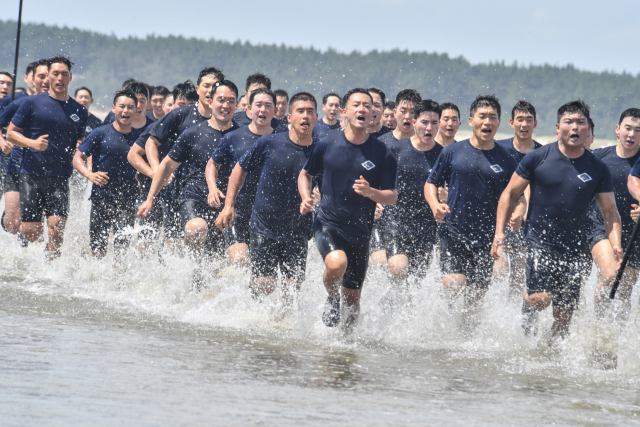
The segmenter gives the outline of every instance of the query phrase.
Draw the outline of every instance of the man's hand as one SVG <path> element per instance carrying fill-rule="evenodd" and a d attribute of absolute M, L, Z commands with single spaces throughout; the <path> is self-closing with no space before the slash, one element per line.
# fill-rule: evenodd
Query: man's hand
<path fill-rule="evenodd" d="M 632 204 L 631 207 L 633 208 L 631 211 L 631 217 L 634 222 L 637 222 L 639 217 L 640 217 L 640 206 L 636 204 Z"/>
<path fill-rule="evenodd" d="M 490 254 L 493 258 L 497 260 L 503 255 L 504 247 L 505 235 L 503 234 L 496 234 L 493 241 L 491 249 Z"/>
<path fill-rule="evenodd" d="M 374 218 L 374 220 L 376 220 L 380 219 L 383 214 L 384 208 L 382 204 L 377 203 L 376 206 Z"/>
<path fill-rule="evenodd" d="M 363 177 L 364 176 L 359 176 L 361 177 L 357 180 L 356 180 L 354 185 L 353 186 L 354 189 L 356 193 L 363 196 L 363 197 L 370 198 L 372 195 L 372 190 L 369 184 Z"/>
<path fill-rule="evenodd" d="M 447 213 L 450 213 L 450 210 L 447 204 L 443 203 L 438 203 L 434 210 L 433 208 L 432 210 L 435 218 L 437 222 L 441 223 L 445 223 L 445 217 Z"/>
<path fill-rule="evenodd" d="M 302 201 L 300 207 L 300 211 L 301 215 L 305 215 L 311 212 L 312 212 L 315 201 L 313 197 L 306 198 L 308 199 Z"/>
<path fill-rule="evenodd" d="M 14 146 L 13 144 L 6 140 L 0 135 L 0 150 L 1 150 L 3 154 L 8 155 L 6 156 L 10 155 L 13 150 Z"/>
<path fill-rule="evenodd" d="M 234 208 L 229 206 L 230 205 L 225 205 L 224 209 L 223 209 L 216 219 L 215 224 L 221 231 L 225 231 L 233 226 L 235 218 L 235 212 Z"/>
<path fill-rule="evenodd" d="M 616 245 L 612 247 L 617 264 L 616 271 L 620 268 L 624 255 L 624 253 L 620 247 Z"/>
<path fill-rule="evenodd" d="M 149 214 L 153 207 L 153 199 L 147 199 L 140 207 L 138 211 L 137 215 L 139 219 L 143 219 Z"/>
<path fill-rule="evenodd" d="M 207 199 L 208 203 L 210 207 L 216 208 L 220 207 L 221 203 L 221 199 L 225 199 L 225 194 L 216 187 L 211 191 L 209 193 Z"/>
<path fill-rule="evenodd" d="M 510 228 L 515 232 L 519 230 L 521 227 L 524 219 L 522 215 L 520 214 L 514 213 L 510 219 L 509 224 Z"/>
<path fill-rule="evenodd" d="M 319 203 L 321 200 L 321 195 L 320 191 L 318 187 L 316 187 L 313 189 L 312 196 L 314 203 Z"/>
<path fill-rule="evenodd" d="M 48 149 L 48 144 L 49 144 L 47 139 L 49 136 L 48 134 L 46 135 L 42 135 L 35 140 L 34 141 L 30 148 L 34 149 L 34 150 L 42 152 Z"/>
<path fill-rule="evenodd" d="M 103 186 L 107 184 L 109 179 L 107 172 L 95 172 L 90 175 L 90 176 L 89 180 L 94 184 L 98 185 L 99 186 Z"/>
<path fill-rule="evenodd" d="M 443 203 L 447 201 L 448 199 L 448 187 L 444 186 L 446 187 L 439 187 L 438 190 L 438 200 Z"/>

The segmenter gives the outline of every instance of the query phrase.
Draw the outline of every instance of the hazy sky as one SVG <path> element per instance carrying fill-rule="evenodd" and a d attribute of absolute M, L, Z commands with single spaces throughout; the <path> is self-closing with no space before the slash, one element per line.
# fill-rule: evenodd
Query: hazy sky
<path fill-rule="evenodd" d="M 474 1 L 460 0 L 434 2 L 425 0 L 345 0 L 341 2 L 279 1 L 258 1 L 132 0 L 123 2 L 75 0 L 53 3 L 49 0 L 26 0 L 23 11 L 23 21 L 71 26 L 124 37 L 131 35 L 143 37 L 149 34 L 166 35 L 173 34 L 206 39 L 239 40 L 255 43 L 272 43 L 325 49 L 331 46 L 341 52 L 398 49 L 446 53 L 453 57 L 462 55 L 473 63 L 503 60 L 507 62 L 562 65 L 570 63 L 584 70 L 640 73 L 640 64 L 637 43 L 639 33 L 640 0 L 539 0 L 535 1 L 497 0 Z M 1 19 L 17 19 L 18 0 L 4 0 Z"/>

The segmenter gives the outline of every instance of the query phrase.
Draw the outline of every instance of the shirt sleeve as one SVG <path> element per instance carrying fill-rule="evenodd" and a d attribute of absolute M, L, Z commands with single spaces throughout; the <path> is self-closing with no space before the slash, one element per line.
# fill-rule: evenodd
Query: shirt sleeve
<path fill-rule="evenodd" d="M 175 131 L 178 121 L 178 114 L 177 110 L 174 112 L 172 111 L 159 120 L 152 130 L 150 130 L 150 135 L 157 139 L 162 145 L 167 142 Z"/>
<path fill-rule="evenodd" d="M 15 102 L 10 104 L 0 112 L 0 127 L 5 128 L 9 125 L 18 108 L 18 106 Z"/>
<path fill-rule="evenodd" d="M 436 160 L 431 172 L 427 180 L 427 182 L 436 186 L 437 187 L 443 187 L 448 180 L 449 182 L 451 169 L 450 164 L 450 158 L 449 151 L 445 151 L 443 150 L 440 154 Z"/>
<path fill-rule="evenodd" d="M 387 146 L 386 149 L 386 153 L 381 174 L 380 185 L 380 190 L 391 190 L 396 189 L 397 173 L 397 169 L 398 165 L 397 158 L 391 151 Z"/>
<path fill-rule="evenodd" d="M 536 150 L 533 150 L 525 155 L 524 157 L 517 167 L 516 174 L 522 178 L 528 181 L 533 181 L 534 172 L 536 160 Z"/>
<path fill-rule="evenodd" d="M 26 100 L 28 101 L 23 102 L 14 115 L 11 121 L 17 128 L 25 129 L 30 123 L 33 102 L 30 100 Z"/>
<path fill-rule="evenodd" d="M 181 134 L 174 145 L 169 152 L 168 156 L 173 160 L 180 163 L 184 163 L 188 158 L 190 154 L 191 142 L 190 133 L 186 133 Z"/>
<path fill-rule="evenodd" d="M 102 133 L 99 128 L 91 132 L 78 147 L 77 150 L 81 152 L 88 157 L 94 155 L 98 151 L 100 144 L 102 140 Z"/>
<path fill-rule="evenodd" d="M 230 140 L 229 135 L 225 135 L 220 142 L 218 146 L 214 151 L 211 156 L 214 162 L 220 165 L 225 164 L 227 161 L 229 148 L 230 144 Z"/>
<path fill-rule="evenodd" d="M 608 167 L 602 163 L 601 166 L 601 173 L 602 179 L 597 191 L 597 193 L 606 193 L 613 192 L 613 186 L 612 179 L 610 171 Z M 634 167 L 635 169 L 635 164 Z"/>
<path fill-rule="evenodd" d="M 240 158 L 239 163 L 241 168 L 246 171 L 252 171 L 264 164 L 265 159 L 267 150 L 267 138 L 262 137 L 257 140 L 249 150 Z"/>
<path fill-rule="evenodd" d="M 324 168 L 323 161 L 324 163 L 324 156 L 327 146 L 326 142 L 318 142 L 306 162 L 303 169 L 307 171 L 310 175 L 315 176 L 322 172 Z"/>
<path fill-rule="evenodd" d="M 630 171 L 630 175 L 640 178 L 640 158 L 639 158 L 634 165 Z"/>

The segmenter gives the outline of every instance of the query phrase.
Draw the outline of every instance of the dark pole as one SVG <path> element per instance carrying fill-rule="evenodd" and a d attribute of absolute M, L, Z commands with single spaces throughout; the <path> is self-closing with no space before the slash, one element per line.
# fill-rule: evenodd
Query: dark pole
<path fill-rule="evenodd" d="M 634 241 L 640 229 L 640 219 L 635 225 L 630 239 L 626 248 L 622 262 L 618 271 L 610 293 L 610 299 L 614 299 L 621 279 L 627 264 L 629 256 L 634 245 Z"/>
<path fill-rule="evenodd" d="M 16 46 L 15 57 L 13 77 L 12 100 L 15 100 L 15 93 L 17 73 L 18 62 L 19 52 L 19 47 L 21 34 L 21 30 L 22 8 L 23 0 L 20 0 L 19 7 L 19 14 L 17 26 L 17 31 Z"/>

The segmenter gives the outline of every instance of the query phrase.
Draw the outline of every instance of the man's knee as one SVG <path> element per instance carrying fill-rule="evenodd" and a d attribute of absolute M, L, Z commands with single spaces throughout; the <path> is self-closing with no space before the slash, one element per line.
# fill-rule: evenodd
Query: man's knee
<path fill-rule="evenodd" d="M 195 237 L 199 236 L 208 232 L 208 228 L 207 224 L 205 220 L 201 218 L 195 218 L 187 222 L 185 226 L 185 234 L 191 237 Z"/>
<path fill-rule="evenodd" d="M 346 255 L 343 251 L 339 250 L 335 250 L 328 254 L 325 258 L 325 263 L 327 270 L 337 275 L 342 276 L 346 271 L 348 263 Z"/>
<path fill-rule="evenodd" d="M 400 276 L 407 276 L 409 267 L 409 262 L 408 258 L 404 255 L 396 255 L 388 259 L 388 268 L 389 274 L 397 277 Z"/>
<path fill-rule="evenodd" d="M 524 294 L 525 299 L 531 306 L 537 310 L 542 310 L 547 308 L 552 302 L 552 297 L 551 293 L 545 292 L 540 292 L 528 295 L 526 290 Z"/>
<path fill-rule="evenodd" d="M 42 228 L 42 224 L 38 222 L 22 222 L 20 226 L 20 231 L 23 236 L 31 243 L 35 242 L 37 240 L 41 237 L 43 229 Z"/>

